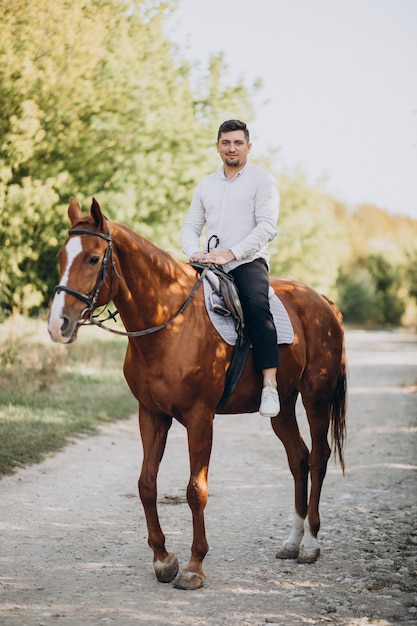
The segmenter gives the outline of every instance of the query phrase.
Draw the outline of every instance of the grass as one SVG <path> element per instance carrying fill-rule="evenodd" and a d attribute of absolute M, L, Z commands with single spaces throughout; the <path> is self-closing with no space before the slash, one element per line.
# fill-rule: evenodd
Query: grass
<path fill-rule="evenodd" d="M 129 417 L 137 411 L 137 403 L 131 394 L 123 377 L 122 368 L 127 339 L 108 335 L 103 331 L 91 328 L 81 329 L 77 341 L 69 346 L 53 344 L 47 334 L 45 321 L 36 321 L 18 317 L 12 317 L 0 326 L 0 476 L 13 473 L 17 468 L 41 461 L 45 456 L 61 449 L 78 436 L 93 434 L 100 425 Z"/>

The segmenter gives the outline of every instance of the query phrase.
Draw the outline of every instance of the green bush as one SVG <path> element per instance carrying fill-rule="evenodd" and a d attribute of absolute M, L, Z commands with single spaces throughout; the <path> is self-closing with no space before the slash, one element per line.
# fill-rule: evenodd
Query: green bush
<path fill-rule="evenodd" d="M 339 269 L 336 285 L 338 293 L 338 303 L 346 323 L 368 326 L 396 326 L 401 325 L 401 320 L 406 308 L 405 303 L 401 295 L 401 284 L 399 268 L 393 266 L 381 255 L 370 255 L 369 257 L 357 259 L 348 271 Z"/>

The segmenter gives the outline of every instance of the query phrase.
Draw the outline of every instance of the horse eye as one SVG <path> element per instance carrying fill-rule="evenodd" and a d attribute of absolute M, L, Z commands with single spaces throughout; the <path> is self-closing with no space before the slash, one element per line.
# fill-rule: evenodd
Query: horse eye
<path fill-rule="evenodd" d="M 99 256 L 94 256 L 89 260 L 89 264 L 94 265 L 95 265 L 99 262 L 100 258 Z"/>

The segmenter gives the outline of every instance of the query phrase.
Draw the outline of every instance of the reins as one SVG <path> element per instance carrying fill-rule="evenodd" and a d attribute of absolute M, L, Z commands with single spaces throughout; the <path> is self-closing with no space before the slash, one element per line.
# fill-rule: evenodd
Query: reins
<path fill-rule="evenodd" d="M 93 236 L 97 236 L 107 241 L 108 245 L 102 263 L 95 285 L 90 295 L 86 295 L 72 288 L 65 285 L 56 285 L 54 293 L 64 292 L 74 296 L 88 305 L 81 315 L 78 325 L 95 325 L 111 333 L 123 336 L 132 337 L 138 337 L 148 335 L 163 329 L 170 325 L 177 317 L 183 313 L 192 301 L 206 274 L 209 269 L 208 267 L 204 268 L 187 299 L 173 317 L 161 324 L 139 331 L 122 331 L 110 328 L 104 325 L 107 320 L 114 319 L 118 315 L 118 311 L 108 314 L 107 318 L 101 321 L 93 315 L 94 308 L 98 298 L 101 286 L 105 279 L 109 262 L 111 260 L 111 281 L 109 302 L 111 299 L 113 284 L 113 273 L 117 273 L 112 256 L 113 248 L 113 242 L 109 225 L 108 235 L 98 232 L 80 228 L 71 229 L 68 233 L 69 236 L 79 234 L 85 234 Z M 84 316 L 87 311 L 89 317 L 84 320 Z"/>

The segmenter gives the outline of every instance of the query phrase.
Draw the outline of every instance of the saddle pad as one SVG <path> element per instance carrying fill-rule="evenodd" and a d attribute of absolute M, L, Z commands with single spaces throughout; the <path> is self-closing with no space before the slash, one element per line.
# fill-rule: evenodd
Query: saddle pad
<path fill-rule="evenodd" d="M 212 287 L 208 280 L 204 279 L 203 283 L 204 287 L 204 294 L 206 309 L 213 325 L 224 341 L 230 345 L 235 345 L 237 338 L 237 333 L 235 329 L 235 319 L 231 316 L 224 317 L 212 311 L 210 304 L 210 295 L 214 303 L 219 304 L 224 307 L 225 305 L 223 300 Z M 287 312 L 282 303 L 276 295 L 272 288 L 270 288 L 270 306 L 277 332 L 278 344 L 291 344 L 294 339 L 294 334 L 291 322 Z"/>

